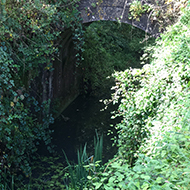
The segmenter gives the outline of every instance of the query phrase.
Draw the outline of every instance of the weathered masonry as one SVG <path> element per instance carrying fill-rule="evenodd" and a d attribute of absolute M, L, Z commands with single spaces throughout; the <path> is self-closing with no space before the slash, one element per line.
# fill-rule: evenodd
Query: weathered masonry
<path fill-rule="evenodd" d="M 141 15 L 140 20 L 141 21 L 138 21 L 134 19 L 129 19 L 129 11 L 131 4 L 131 3 L 136 0 L 80 0 L 78 9 L 81 13 L 81 16 L 83 20 L 83 23 L 88 23 L 101 20 L 118 21 L 120 22 L 129 24 L 141 29 L 147 32 L 147 33 L 154 34 L 158 33 L 158 27 L 156 23 L 152 23 L 149 18 L 149 14 L 147 13 Z M 143 0 L 141 0 L 141 3 L 143 4 L 146 2 Z"/>

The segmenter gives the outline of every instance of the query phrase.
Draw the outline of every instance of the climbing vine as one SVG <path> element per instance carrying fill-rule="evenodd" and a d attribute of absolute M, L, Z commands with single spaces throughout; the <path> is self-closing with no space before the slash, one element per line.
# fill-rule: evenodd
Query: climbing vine
<path fill-rule="evenodd" d="M 26 176 L 30 176 L 30 167 L 29 163 L 30 155 L 37 150 L 38 141 L 43 140 L 47 146 L 51 142 L 50 134 L 52 131 L 48 129 L 49 125 L 53 120 L 50 111 L 52 93 L 53 61 L 58 58 L 60 34 L 67 28 L 71 28 L 73 32 L 73 37 L 76 42 L 76 49 L 79 50 L 82 44 L 82 37 L 83 31 L 77 9 L 77 1 L 24 1 L 2 0 L 0 12 L 0 75 L 0 187 L 3 188 L 9 183 L 9 176 L 12 176 L 21 171 L 25 173 Z M 81 58 L 77 54 L 77 61 Z"/>

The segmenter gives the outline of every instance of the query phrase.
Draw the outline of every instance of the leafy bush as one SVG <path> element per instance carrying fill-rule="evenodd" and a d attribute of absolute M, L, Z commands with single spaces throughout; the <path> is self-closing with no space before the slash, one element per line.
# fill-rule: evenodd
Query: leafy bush
<path fill-rule="evenodd" d="M 37 145 L 39 140 L 43 140 L 47 146 L 50 141 L 50 134 L 49 125 L 53 120 L 49 110 L 51 102 L 49 96 L 41 96 L 52 90 L 47 88 L 44 91 L 43 86 L 47 87 L 51 81 L 47 80 L 48 76 L 52 76 L 52 64 L 56 57 L 59 47 L 58 38 L 61 32 L 67 27 L 72 27 L 73 31 L 78 28 L 73 36 L 80 42 L 81 26 L 77 11 L 75 5 L 69 2 L 70 7 L 60 9 L 61 6 L 67 5 L 68 1 L 60 2 L 49 2 L 45 1 L 41 2 L 37 1 L 33 2 L 29 1 L 9 1 L 1 1 L 0 40 L 0 127 L 0 186 L 2 189 L 13 180 L 10 176 L 17 176 L 13 179 L 20 179 L 17 174 L 19 173 L 27 176 L 31 175 L 31 171 L 29 162 L 31 154 L 37 150 Z M 44 72 L 47 76 L 40 78 L 39 74 L 44 76 Z M 81 47 L 78 42 L 78 48 Z M 43 81 L 37 83 L 36 81 Z"/>
<path fill-rule="evenodd" d="M 106 85 L 107 77 L 111 75 L 115 70 L 124 70 L 130 67 L 137 67 L 141 66 L 139 60 L 139 59 L 143 52 L 143 48 L 148 44 L 153 42 L 155 39 L 149 39 L 149 41 L 141 43 L 145 37 L 144 31 L 132 27 L 132 26 L 125 24 L 120 24 L 116 22 L 106 21 L 102 21 L 98 22 L 93 22 L 87 29 L 85 35 L 85 40 L 83 56 L 84 60 L 81 65 L 83 72 L 84 77 L 83 78 L 84 87 L 86 91 L 90 90 L 95 91 L 99 88 L 103 89 Z"/>
<path fill-rule="evenodd" d="M 124 119 L 117 126 L 119 138 L 115 140 L 119 148 L 119 154 L 117 158 L 109 162 L 104 172 L 98 174 L 93 180 L 93 188 L 98 189 L 128 189 L 132 190 L 141 189 L 184 189 L 188 190 L 190 186 L 190 127 L 190 95 L 189 91 L 190 85 L 190 51 L 189 47 L 190 41 L 190 32 L 188 16 L 190 12 L 190 8 L 187 7 L 179 22 L 168 29 L 166 33 L 162 35 L 156 46 L 147 48 L 148 57 L 144 54 L 144 63 L 147 57 L 152 60 L 150 65 L 145 63 L 142 69 L 129 69 L 122 72 L 116 72 L 114 76 L 116 80 L 116 86 L 112 88 L 115 90 L 112 101 L 116 102 L 120 101 L 119 109 L 115 113 L 114 117 L 120 116 Z M 150 49 L 153 53 L 149 54 Z"/>

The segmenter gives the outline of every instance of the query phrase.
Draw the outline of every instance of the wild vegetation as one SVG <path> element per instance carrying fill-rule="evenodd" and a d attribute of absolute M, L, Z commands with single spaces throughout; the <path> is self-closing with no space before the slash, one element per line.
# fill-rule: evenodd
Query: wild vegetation
<path fill-rule="evenodd" d="M 72 28 L 74 37 L 77 41 L 77 49 L 81 49 L 83 31 L 75 4 L 65 1 L 61 2 L 55 1 L 44 2 L 34 1 L 2 1 L 0 11 L 1 15 L 0 28 L 0 91 L 1 95 L 0 100 L 0 189 L 32 189 L 36 188 L 79 189 L 119 189 L 139 190 L 154 189 L 189 189 L 190 183 L 190 91 L 190 6 L 184 3 L 185 7 L 177 23 L 167 29 L 154 46 L 150 45 L 142 56 L 142 68 L 132 68 L 125 70 L 125 64 L 132 64 L 131 67 L 138 62 L 135 57 L 141 53 L 141 47 L 137 48 L 136 38 L 141 39 L 141 33 L 137 31 L 131 35 L 124 33 L 132 29 L 115 23 L 111 25 L 102 24 L 93 28 L 89 27 L 86 36 L 87 40 L 86 47 L 88 47 L 88 41 L 94 45 L 94 50 L 90 48 L 83 54 L 85 59 L 81 67 L 85 70 L 84 77 L 84 82 L 93 89 L 103 84 L 102 79 L 109 75 L 114 70 L 124 70 L 113 73 L 115 84 L 112 88 L 114 92 L 111 100 L 105 100 L 106 105 L 112 102 L 120 105 L 113 113 L 112 118 L 119 117 L 123 119 L 115 127 L 119 135 L 113 139 L 118 148 L 118 154 L 104 165 L 99 162 L 101 160 L 102 140 L 97 137 L 95 144 L 95 160 L 89 159 L 85 149 L 78 152 L 78 165 L 72 165 L 68 160 L 68 167 L 64 169 L 63 165 L 56 166 L 52 157 L 51 170 L 46 173 L 49 179 L 37 181 L 23 181 L 23 176 L 31 178 L 31 169 L 30 160 L 31 156 L 37 149 L 36 145 L 42 140 L 48 145 L 51 139 L 49 125 L 53 120 L 50 113 L 50 100 L 51 88 L 46 87 L 51 83 L 52 63 L 57 56 L 59 45 L 59 36 L 65 28 Z M 35 81 L 41 76 L 42 83 L 37 86 Z M 89 54 L 96 54 L 97 60 L 92 59 Z M 116 35 L 117 27 L 121 29 L 117 39 Z M 110 44 L 105 43 L 103 39 L 110 40 Z M 102 41 L 100 47 L 96 46 L 98 41 Z M 95 74 L 91 74 L 91 70 L 97 70 Z M 112 26 L 113 33 L 108 32 Z M 49 174 L 53 170 L 55 171 L 54 175 Z M 123 38 L 126 34 L 130 38 Z M 157 17 L 162 13 L 158 11 Z M 48 75 L 49 81 L 45 80 Z M 121 64 L 116 61 L 120 60 Z"/>
<path fill-rule="evenodd" d="M 190 157 L 189 153 L 190 143 L 189 139 L 190 135 L 189 131 L 190 127 L 189 122 L 190 117 L 189 113 L 190 107 L 189 95 L 190 59 L 190 24 L 189 19 L 190 9 L 189 5 L 184 11 L 184 13 L 176 24 L 168 28 L 158 41 L 155 46 L 150 46 L 142 57 L 144 65 L 142 69 L 128 69 L 122 72 L 116 72 L 114 75 L 116 82 L 116 86 L 112 87 L 114 91 L 112 101 L 115 103 L 120 102 L 119 109 L 115 111 L 113 117 L 119 116 L 123 118 L 121 122 L 117 125 L 118 133 L 118 140 L 116 137 L 115 142 L 118 146 L 119 150 L 117 157 L 108 163 L 106 168 L 89 179 L 92 183 L 91 189 L 157 189 L 189 189 L 190 183 L 189 177 L 190 175 Z M 146 64 L 148 59 L 152 64 Z"/>
<path fill-rule="evenodd" d="M 189 123 L 190 117 L 190 95 L 189 91 L 190 83 L 190 26 L 189 18 L 190 12 L 190 7 L 188 6 L 183 10 L 183 14 L 175 25 L 168 27 L 166 32 L 157 40 L 156 45 L 148 47 L 142 58 L 143 67 L 140 69 L 129 69 L 119 72 L 113 74 L 116 84 L 113 88 L 114 92 L 111 100 L 104 101 L 107 105 L 110 102 L 119 103 L 119 109 L 114 111 L 112 118 L 118 117 L 122 117 L 122 120 L 116 127 L 118 131 L 118 137 L 113 140 L 118 146 L 119 150 L 117 155 L 96 172 L 88 176 L 88 186 L 83 186 L 83 189 L 133 189 L 145 190 L 148 189 L 189 189 L 190 185 L 190 152 L 190 133 L 189 131 L 190 127 Z"/>
<path fill-rule="evenodd" d="M 178 22 L 174 25 L 168 28 L 166 32 L 157 40 L 156 45 L 147 47 L 146 51 L 142 57 L 142 68 L 132 68 L 122 71 L 117 71 L 112 75 L 115 79 L 116 85 L 112 87 L 114 92 L 111 100 L 105 100 L 106 105 L 111 102 L 115 103 L 119 103 L 119 109 L 114 111 L 112 119 L 118 116 L 122 118 L 121 122 L 116 126 L 118 133 L 118 138 L 115 137 L 114 142 L 119 148 L 118 154 L 104 165 L 97 163 L 80 164 L 74 167 L 69 164 L 70 171 L 67 178 L 70 181 L 65 188 L 70 189 L 111 189 L 127 189 L 131 190 L 162 189 L 168 190 L 171 189 L 189 189 L 190 183 L 189 177 L 190 173 L 190 154 L 189 156 L 190 140 L 189 125 L 190 113 L 189 88 L 190 70 L 189 66 L 190 62 L 190 38 L 189 34 L 190 26 L 189 18 L 190 10 L 188 6 L 184 11 Z M 73 175 L 79 166 L 81 166 L 84 174 L 88 171 L 88 176 L 84 175 L 81 180 L 74 180 L 78 183 L 72 182 Z M 89 172 L 91 166 L 93 169 Z"/>
<path fill-rule="evenodd" d="M 99 89 L 104 92 L 104 89 L 108 83 L 109 77 L 115 70 L 118 71 L 124 70 L 130 67 L 134 68 L 141 67 L 140 62 L 140 57 L 143 53 L 143 49 L 149 44 L 154 42 L 154 38 L 151 38 L 147 41 L 143 41 L 145 37 L 144 31 L 138 29 L 126 24 L 108 21 L 101 21 L 93 23 L 87 27 L 84 37 L 85 41 L 84 48 L 85 50 L 82 55 L 83 59 L 81 63 L 81 67 L 83 72 L 83 79 L 84 91 L 90 93 L 90 92 L 95 93 Z"/>
<path fill-rule="evenodd" d="M 51 140 L 49 126 L 53 119 L 50 113 L 50 101 L 52 89 L 51 85 L 52 79 L 52 65 L 57 56 L 59 45 L 59 37 L 62 31 L 67 28 L 72 28 L 73 32 L 73 37 L 79 42 L 77 47 L 80 48 L 82 28 L 75 2 L 59 1 L 61 2 L 45 1 L 22 1 L 2 0 L 0 7 L 0 85 L 0 189 L 6 189 L 14 178 L 20 180 L 21 175 L 18 178 L 18 173 L 26 176 L 31 176 L 30 157 L 36 150 L 40 140 L 43 140 L 47 146 Z M 37 83 L 36 81 L 42 81 Z"/>

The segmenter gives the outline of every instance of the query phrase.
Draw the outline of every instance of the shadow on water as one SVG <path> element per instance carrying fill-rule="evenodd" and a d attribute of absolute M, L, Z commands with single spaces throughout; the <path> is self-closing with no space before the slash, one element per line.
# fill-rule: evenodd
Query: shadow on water
<path fill-rule="evenodd" d="M 76 98 L 61 114 L 49 128 L 55 131 L 52 135 L 52 143 L 55 147 L 54 146 L 54 151 L 64 160 L 63 150 L 64 150 L 69 160 L 75 162 L 77 161 L 77 150 L 82 146 L 83 148 L 86 142 L 87 144 L 87 152 L 89 156 L 94 155 L 94 138 L 97 130 L 99 136 L 103 134 L 103 162 L 105 163 L 107 160 L 112 158 L 117 151 L 117 148 L 112 146 L 113 142 L 111 139 L 114 136 L 108 136 L 107 134 L 109 129 L 115 130 L 109 125 L 117 122 L 111 119 L 111 112 L 117 107 L 110 104 L 107 110 L 101 111 L 105 106 L 102 102 L 98 101 L 101 99 L 105 99 L 107 95 L 109 97 L 111 93 L 107 92 L 107 94 L 100 95 L 94 96 L 87 96 L 81 95 Z M 41 156 L 52 156 L 47 150 L 45 145 L 41 144 L 37 153 Z"/>
<path fill-rule="evenodd" d="M 117 134 L 115 130 L 114 135 L 110 136 L 107 135 L 109 129 L 115 129 L 109 125 L 119 123 L 119 119 L 117 120 L 111 120 L 111 111 L 112 111 L 118 108 L 111 103 L 106 110 L 100 111 L 106 106 L 98 100 L 103 99 L 110 98 L 111 92 L 109 89 L 106 93 L 96 93 L 99 95 L 93 96 L 87 96 L 81 95 L 74 100 L 61 114 L 49 128 L 55 131 L 52 134 L 52 143 L 55 147 L 54 148 L 55 153 L 50 154 L 45 145 L 41 143 L 37 152 L 37 160 L 33 162 L 34 168 L 32 172 L 32 177 L 34 181 L 34 184 L 38 184 L 40 186 L 44 184 L 52 182 L 53 177 L 54 175 L 59 176 L 61 185 L 63 182 L 62 178 L 65 171 L 64 168 L 66 168 L 68 165 L 64 156 L 63 149 L 67 156 L 69 161 L 77 163 L 77 150 L 82 146 L 83 148 L 86 142 L 87 144 L 87 154 L 90 158 L 90 156 L 94 155 L 94 138 L 97 132 L 99 136 L 103 135 L 103 152 L 102 159 L 103 163 L 105 163 L 114 156 L 117 152 L 117 147 L 112 146 L 113 142 L 111 139 L 113 136 Z M 60 175 L 55 172 L 61 171 Z"/>
<path fill-rule="evenodd" d="M 99 95 L 93 96 L 87 96 L 81 95 L 76 98 L 61 114 L 49 128 L 55 131 L 52 134 L 52 143 L 54 147 L 54 153 L 49 153 L 46 146 L 42 142 L 38 148 L 37 155 L 34 161 L 32 161 L 32 181 L 35 185 L 34 190 L 38 190 L 38 186 L 48 189 L 46 185 L 52 182 L 54 176 L 56 176 L 56 182 L 60 181 L 60 185 L 64 184 L 62 179 L 66 169 L 68 165 L 64 156 L 63 149 L 67 156 L 69 161 L 77 163 L 77 150 L 82 146 L 83 148 L 86 142 L 87 144 L 87 154 L 90 158 L 90 156 L 94 155 L 94 138 L 97 132 L 99 136 L 103 135 L 103 151 L 102 160 L 104 164 L 117 153 L 117 147 L 112 146 L 113 142 L 111 139 L 113 136 L 117 134 L 113 127 L 109 125 L 119 123 L 119 119 L 117 120 L 111 120 L 111 112 L 118 108 L 111 103 L 106 110 L 100 111 L 106 106 L 98 100 L 103 99 L 110 98 L 111 93 L 110 86 L 107 91 L 96 92 Z M 107 134 L 109 129 L 113 130 L 115 134 L 108 136 Z"/>
<path fill-rule="evenodd" d="M 55 146 L 55 150 L 58 154 L 62 154 L 62 150 L 64 150 L 69 160 L 76 161 L 76 153 L 78 149 L 86 143 L 87 143 L 87 152 L 91 155 L 93 155 L 94 141 L 94 137 L 97 131 L 99 135 L 103 134 L 104 144 L 104 151 L 103 157 L 105 161 L 113 156 L 117 151 L 116 147 L 112 147 L 112 141 L 110 140 L 111 136 L 107 136 L 108 129 L 110 129 L 110 124 L 113 124 L 110 113 L 112 108 L 110 108 L 104 111 L 99 111 L 104 108 L 104 104 L 99 101 L 99 97 L 95 97 L 89 96 L 90 97 L 79 96 L 55 121 L 55 123 L 50 127 L 55 130 L 52 137 L 52 142 Z"/>

